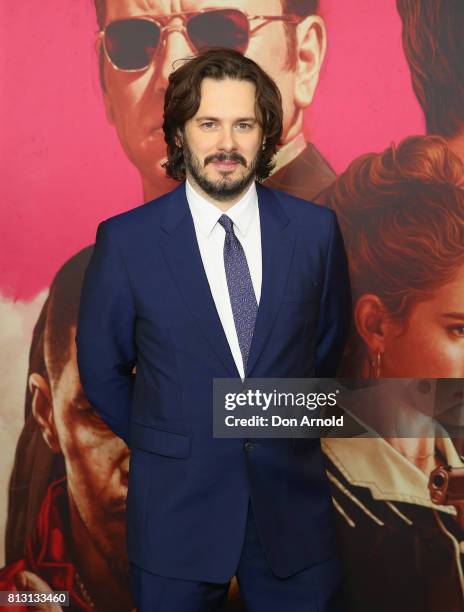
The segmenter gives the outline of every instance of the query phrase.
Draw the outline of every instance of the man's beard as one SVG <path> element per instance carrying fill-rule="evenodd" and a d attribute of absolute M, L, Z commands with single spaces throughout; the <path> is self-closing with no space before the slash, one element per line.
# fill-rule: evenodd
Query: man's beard
<path fill-rule="evenodd" d="M 252 161 L 247 165 L 245 158 L 237 152 L 225 153 L 219 153 L 205 157 L 204 168 L 185 141 L 184 140 L 183 154 L 187 171 L 191 174 L 198 186 L 209 196 L 219 201 L 227 201 L 232 199 L 244 191 L 252 182 L 255 179 L 256 169 L 261 153 L 261 149 Z M 243 176 L 234 180 L 229 178 L 230 172 L 224 170 L 223 178 L 216 180 L 212 180 L 208 178 L 204 170 L 207 164 L 216 161 L 231 161 L 240 163 L 248 170 Z"/>

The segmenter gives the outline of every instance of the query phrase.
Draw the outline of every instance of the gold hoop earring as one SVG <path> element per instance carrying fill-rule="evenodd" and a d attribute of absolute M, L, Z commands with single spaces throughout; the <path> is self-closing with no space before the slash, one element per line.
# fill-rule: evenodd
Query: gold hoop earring
<path fill-rule="evenodd" d="M 371 360 L 371 366 L 373 374 L 372 378 L 378 379 L 381 377 L 382 367 L 382 361 L 383 355 L 384 354 L 379 351 L 378 350 L 375 356 L 375 359 Z"/>

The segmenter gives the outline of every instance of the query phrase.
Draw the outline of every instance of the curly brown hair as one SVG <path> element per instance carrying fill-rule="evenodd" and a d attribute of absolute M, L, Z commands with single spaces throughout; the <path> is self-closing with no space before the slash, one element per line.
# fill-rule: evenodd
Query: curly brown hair
<path fill-rule="evenodd" d="M 205 77 L 220 80 L 227 78 L 252 82 L 256 89 L 256 115 L 263 132 L 263 147 L 259 155 L 256 166 L 256 180 L 262 180 L 268 177 L 274 165 L 273 158 L 281 138 L 283 115 L 281 94 L 276 84 L 254 61 L 231 49 L 209 49 L 186 61 L 169 75 L 169 83 L 165 95 L 163 128 L 167 149 L 167 160 L 163 165 L 168 176 L 179 181 L 185 179 L 186 171 L 183 147 L 179 142 L 178 135 L 183 130 L 185 123 L 195 115 L 200 105 L 201 97 L 201 83 Z"/>
<path fill-rule="evenodd" d="M 460 266 L 464 265 L 464 165 L 440 136 L 411 136 L 379 153 L 369 153 L 357 158 L 324 194 L 322 200 L 336 212 L 344 239 L 349 262 L 353 304 L 364 294 L 371 293 L 378 296 L 392 319 L 402 322 L 416 303 L 430 298 L 437 288 L 453 280 Z M 343 375 L 357 375 L 356 370 L 366 356 L 362 341 L 353 328 L 342 370 Z"/>

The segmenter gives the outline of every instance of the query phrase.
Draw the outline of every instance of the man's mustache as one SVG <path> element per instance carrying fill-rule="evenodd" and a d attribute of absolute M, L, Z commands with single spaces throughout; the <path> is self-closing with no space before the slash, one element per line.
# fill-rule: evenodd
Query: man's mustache
<path fill-rule="evenodd" d="M 210 163 L 215 162 L 223 162 L 228 161 L 241 163 L 246 169 L 247 165 L 245 158 L 235 151 L 231 153 L 225 153 L 213 154 L 205 158 L 204 162 L 204 166 Z"/>

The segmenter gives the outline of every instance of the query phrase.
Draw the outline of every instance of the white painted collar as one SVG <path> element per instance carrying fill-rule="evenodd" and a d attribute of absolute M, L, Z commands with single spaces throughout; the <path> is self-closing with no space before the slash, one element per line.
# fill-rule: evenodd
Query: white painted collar
<path fill-rule="evenodd" d="M 420 469 L 401 454 L 382 438 L 378 437 L 358 437 L 354 438 L 325 438 L 320 441 L 324 452 L 343 475 L 352 485 L 368 488 L 375 499 L 380 500 L 404 502 L 432 508 L 451 514 L 456 514 L 455 507 L 436 505 L 431 501 L 428 488 L 428 478 Z M 435 445 L 445 458 L 447 464 L 456 467 L 464 467 L 464 463 L 455 448 L 451 440 L 447 437 L 436 437 Z"/>

